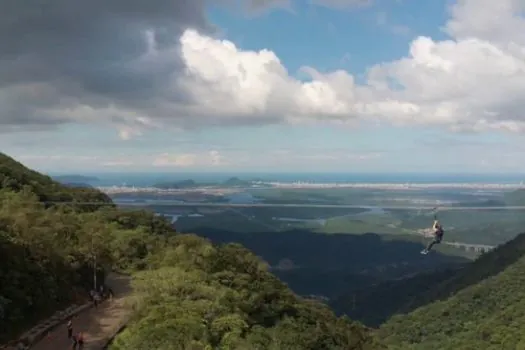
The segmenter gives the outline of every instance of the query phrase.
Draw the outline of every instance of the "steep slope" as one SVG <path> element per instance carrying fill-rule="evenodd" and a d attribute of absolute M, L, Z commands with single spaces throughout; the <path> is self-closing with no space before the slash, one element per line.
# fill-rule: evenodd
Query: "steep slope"
<path fill-rule="evenodd" d="M 350 290 L 330 301 L 329 304 L 338 314 L 346 314 L 351 318 L 359 321 L 370 327 L 378 327 L 393 315 L 397 314 L 411 312 L 414 308 L 414 300 L 420 299 L 421 295 L 425 295 L 456 274 L 461 267 L 442 269 L 420 273 L 405 278 L 390 280 L 378 283 L 372 286 L 367 286 Z"/>
<path fill-rule="evenodd" d="M 267 265 L 247 249 L 237 244 L 214 246 L 207 240 L 193 235 L 182 235 L 174 238 L 172 245 L 177 246 L 153 257 L 148 266 L 155 269 L 141 272 L 135 276 L 134 287 L 138 294 L 135 319 L 115 341 L 110 349 L 160 349 L 164 350 L 187 349 L 288 349 L 293 350 L 314 349 L 318 350 L 377 349 L 383 348 L 371 338 L 368 330 L 346 318 L 335 318 L 333 312 L 321 303 L 300 298 L 267 270 Z"/>
<path fill-rule="evenodd" d="M 461 290 L 484 280 L 501 272 L 521 258 L 525 253 L 525 235 L 518 236 L 494 250 L 479 257 L 476 261 L 448 268 L 444 266 L 431 272 L 427 272 L 406 278 L 387 281 L 359 289 L 347 290 L 329 303 L 335 311 L 349 316 L 372 327 L 377 327 L 393 315 L 403 313 L 408 313 L 421 306 L 429 304 L 439 300 L 445 300 Z"/>
<path fill-rule="evenodd" d="M 218 243 L 237 242 L 247 247 L 267 261 L 272 267 L 272 271 L 289 285 L 294 291 L 303 295 L 320 295 L 331 299 L 358 286 L 371 285 L 385 279 L 398 278 L 438 267 L 450 267 L 470 261 L 459 257 L 446 255 L 439 252 L 426 256 L 419 254 L 422 248 L 421 242 L 402 239 L 391 239 L 389 235 L 366 234 L 360 235 L 341 234 L 337 235 L 329 235 L 303 230 L 294 230 L 279 232 L 262 232 L 259 226 L 259 232 L 236 232 L 219 230 L 214 228 L 200 228 L 191 231 Z"/>
<path fill-rule="evenodd" d="M 85 202 L 102 203 L 106 204 L 111 203 L 111 199 L 102 192 L 89 188 L 81 188 L 63 185 L 55 181 L 50 177 L 29 169 L 12 158 L 0 152 L 0 190 L 4 189 L 14 191 L 21 191 L 25 189 L 37 195 L 40 201 L 51 202 Z M 99 206 L 92 205 L 82 207 L 84 211 L 97 209 Z"/>
<path fill-rule="evenodd" d="M 432 290 L 414 301 L 416 306 L 432 300 L 441 299 L 420 308 L 407 315 L 395 316 L 381 327 L 380 334 L 393 348 L 408 349 L 521 349 L 525 348 L 525 333 L 522 328 L 525 323 L 525 273 L 525 234 L 521 234 L 513 240 L 478 259 Z"/>
<path fill-rule="evenodd" d="M 54 182 L 48 177 L 28 169 L 7 156 L 1 155 L 0 182 L 0 281 L 10 283 L 0 283 L 0 342 L 7 340 L 26 327 L 72 301 L 92 286 L 93 263 L 95 256 L 99 266 L 112 266 L 132 273 L 137 294 L 136 315 L 124 333 L 115 340 L 114 348 L 151 350 L 229 348 L 258 349 L 382 349 L 368 329 L 346 318 L 338 318 L 325 306 L 317 302 L 300 298 L 268 271 L 267 264 L 241 245 L 214 246 L 208 240 L 192 235 L 177 234 L 164 219 L 144 211 L 121 211 L 110 206 L 85 209 L 83 205 L 48 205 L 46 201 L 55 200 L 82 202 L 90 199 L 111 203 L 104 195 L 94 190 L 77 191 Z M 99 270 L 98 281 L 103 280 L 103 271 Z"/>

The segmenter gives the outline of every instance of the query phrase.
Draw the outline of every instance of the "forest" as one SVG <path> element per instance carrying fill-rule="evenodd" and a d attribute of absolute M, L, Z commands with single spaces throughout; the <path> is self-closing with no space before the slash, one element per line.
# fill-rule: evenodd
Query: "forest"
<path fill-rule="evenodd" d="M 360 290 L 351 290 L 329 304 L 340 313 L 351 316 L 337 316 L 326 304 L 297 295 L 273 273 L 270 264 L 242 245 L 215 238 L 215 242 L 194 234 L 176 232 L 168 221 L 147 211 L 123 210 L 116 207 L 107 196 L 93 189 L 60 185 L 48 177 L 33 171 L 5 155 L 0 155 L 0 334 L 0 344 L 13 338 L 26 328 L 79 298 L 84 298 L 92 282 L 93 261 L 97 260 L 100 280 L 110 270 L 132 274 L 134 315 L 124 331 L 113 342 L 110 349 L 274 349 L 371 349 L 422 349 L 525 349 L 525 288 L 525 233 L 473 261 L 397 280 L 377 283 Z M 81 202 L 95 203 L 88 206 Z"/>
<path fill-rule="evenodd" d="M 109 269 L 132 273 L 135 296 L 135 314 L 125 331 L 115 339 L 111 349 L 342 349 L 384 349 L 367 328 L 345 317 L 337 317 L 325 304 L 299 297 L 268 270 L 268 265 L 250 251 L 238 244 L 214 245 L 206 239 L 190 234 L 181 234 L 174 231 L 169 222 L 147 211 L 123 211 L 116 208 L 107 196 L 95 190 L 60 185 L 46 176 L 30 170 L 6 155 L 0 155 L 0 280 L 10 282 L 0 284 L 0 343 L 7 341 L 38 321 L 87 294 L 92 282 L 93 261 L 98 261 L 100 279 Z M 96 205 L 73 204 L 93 201 Z"/>

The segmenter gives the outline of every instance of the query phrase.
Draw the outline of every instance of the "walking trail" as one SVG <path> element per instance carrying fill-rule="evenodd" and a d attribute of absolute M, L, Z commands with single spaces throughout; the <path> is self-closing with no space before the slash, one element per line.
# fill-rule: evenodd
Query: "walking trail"
<path fill-rule="evenodd" d="M 101 350 L 111 338 L 129 318 L 131 312 L 125 301 L 126 297 L 130 295 L 131 291 L 130 284 L 130 277 L 116 274 L 110 274 L 107 279 L 106 283 L 114 292 L 114 296 L 112 300 L 103 301 L 97 308 L 93 307 L 75 316 L 72 320 L 74 334 L 80 332 L 84 332 L 85 343 L 84 350 Z M 30 348 L 32 350 L 67 350 L 71 349 L 72 343 L 67 337 L 67 322 L 65 322 L 57 327 L 41 340 Z"/>

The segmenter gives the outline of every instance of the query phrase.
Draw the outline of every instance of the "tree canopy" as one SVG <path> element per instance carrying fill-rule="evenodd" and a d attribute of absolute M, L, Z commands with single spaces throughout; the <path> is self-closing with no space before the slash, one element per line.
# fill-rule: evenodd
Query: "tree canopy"
<path fill-rule="evenodd" d="M 368 349 L 383 349 L 365 327 L 344 317 L 339 318 L 326 306 L 316 301 L 300 298 L 268 270 L 267 263 L 239 244 L 213 245 L 210 241 L 191 234 L 178 234 L 165 219 L 146 211 L 126 211 L 116 208 L 107 196 L 93 189 L 68 187 L 54 182 L 51 178 L 28 169 L 11 158 L 0 154 L 0 280 L 9 282 L 0 284 L 0 341 L 6 340 L 38 320 L 81 297 L 92 285 L 92 273 L 96 257 L 100 281 L 108 268 L 132 272 L 135 291 L 135 314 L 125 331 L 115 339 L 113 349 Z M 102 205 L 84 205 L 83 202 L 94 202 Z"/>
<path fill-rule="evenodd" d="M 134 315 L 124 331 L 113 342 L 111 349 L 163 350 L 178 349 L 291 349 L 425 349 L 525 349 L 525 302 L 525 233 L 462 267 L 413 276 L 402 280 L 379 283 L 369 288 L 355 291 L 331 304 L 376 326 L 387 320 L 375 331 L 345 317 L 337 317 L 325 304 L 297 296 L 269 270 L 268 264 L 239 243 L 214 243 L 197 235 L 176 233 L 169 221 L 148 211 L 117 209 L 109 197 L 95 189 L 67 187 L 29 169 L 9 157 L 0 155 L 0 325 L 0 342 L 5 341 L 44 317 L 84 296 L 92 284 L 94 261 L 97 261 L 99 280 L 103 280 L 105 271 L 112 269 L 132 273 L 134 289 Z"/>
<path fill-rule="evenodd" d="M 432 275 L 426 275 L 427 285 L 402 307 L 406 310 L 415 310 L 407 314 L 396 315 L 381 326 L 379 334 L 394 349 L 512 349 L 525 349 L 525 333 L 522 328 L 525 321 L 525 291 L 523 287 L 525 283 L 525 234 L 520 234 L 514 239 L 490 252 L 483 255 L 475 261 L 456 271 L 448 271 L 448 277 L 442 272 L 432 281 Z"/>

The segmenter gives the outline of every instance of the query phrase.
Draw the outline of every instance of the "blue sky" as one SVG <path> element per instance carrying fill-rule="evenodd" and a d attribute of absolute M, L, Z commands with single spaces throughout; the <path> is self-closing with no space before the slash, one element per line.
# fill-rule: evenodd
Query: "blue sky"
<path fill-rule="evenodd" d="M 67 99 L 56 95 L 55 105 L 43 111 L 41 105 L 35 107 L 33 117 L 50 116 L 60 120 L 23 126 L 26 110 L 17 105 L 6 111 L 20 116 L 0 125 L 0 150 L 39 170 L 54 172 L 149 171 L 153 172 L 180 171 L 252 171 L 401 172 L 524 172 L 525 166 L 519 160 L 525 150 L 520 116 L 512 111 L 523 92 L 512 95 L 517 101 L 509 100 L 511 89 L 502 100 L 492 100 L 481 106 L 476 102 L 485 97 L 485 91 L 458 92 L 461 102 L 446 92 L 458 88 L 427 64 L 422 68 L 421 59 L 436 62 L 436 56 L 454 66 L 453 58 L 470 68 L 476 63 L 463 62 L 467 48 L 466 34 L 479 36 L 479 42 L 496 47 L 507 40 L 504 22 L 500 37 L 482 37 L 487 34 L 468 27 L 463 16 L 451 14 L 449 6 L 456 4 L 458 11 L 469 11 L 471 0 L 459 4 L 452 1 L 376 0 L 370 6 L 340 8 L 327 5 L 321 0 L 319 6 L 307 1 L 296 1 L 286 8 L 269 7 L 257 12 L 221 7 L 201 9 L 209 22 L 217 27 L 211 33 L 199 28 L 194 36 L 187 35 L 178 49 L 170 51 L 139 72 L 145 75 L 162 66 L 180 49 L 187 68 L 200 74 L 200 79 L 190 82 L 178 78 L 188 72 L 177 75 L 177 87 L 184 85 L 184 92 L 168 90 L 167 83 L 150 95 L 141 94 L 123 102 L 122 97 L 90 93 L 89 98 L 76 96 L 81 103 L 62 106 Z M 252 77 L 250 81 L 232 92 L 232 100 L 210 93 L 219 91 L 200 84 L 211 75 L 220 76 L 222 84 L 232 74 L 220 68 L 237 59 L 220 55 L 243 53 L 253 52 L 238 62 L 238 71 Z M 278 72 L 280 81 L 267 90 L 262 89 L 268 64 L 259 64 L 256 58 L 263 49 L 271 51 L 287 74 Z M 320 98 L 300 90 L 294 94 L 285 95 L 291 88 L 317 80 L 325 84 L 323 89 L 337 92 L 337 99 L 313 103 Z M 405 82 L 406 92 L 371 89 L 371 71 L 387 72 L 394 80 Z M 191 111 L 171 101 L 158 112 L 151 106 L 137 107 L 142 100 L 151 102 L 165 95 L 184 96 L 194 94 L 194 104 Z M 276 91 L 259 115 L 244 105 L 253 105 L 263 91 Z M 409 114 L 406 109 L 387 109 L 381 102 L 394 100 L 418 107 L 418 114 Z M 346 77 L 352 77 L 354 83 L 342 86 L 327 76 L 336 70 L 343 70 Z M 310 99 L 311 107 L 289 107 L 286 103 L 293 98 Z M 488 86 L 502 76 L 502 71 L 496 71 L 478 84 Z M 426 56 L 421 36 L 431 39 L 437 45 Z M 461 78 L 466 90 L 471 85 L 469 79 L 477 79 L 474 68 L 472 74 Z M 307 76 L 304 66 L 314 68 L 322 77 Z M 342 100 L 356 85 L 353 103 Z M 222 40 L 230 41 L 236 50 L 225 50 Z M 332 107 L 341 101 L 344 112 L 333 112 Z M 85 83 L 71 73 L 71 80 L 79 86 Z M 447 23 L 461 23 L 447 32 Z M 355 111 L 366 102 L 367 112 Z M 202 50 L 206 50 L 208 59 L 200 59 Z M 220 93 L 231 85 L 225 83 Z M 203 106 L 209 100 L 215 103 Z"/>

